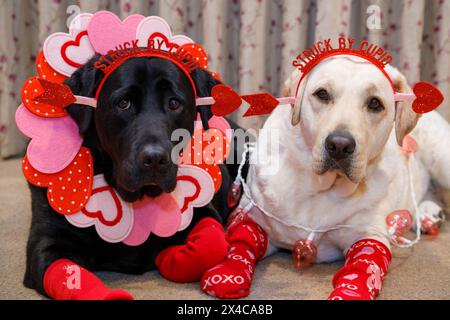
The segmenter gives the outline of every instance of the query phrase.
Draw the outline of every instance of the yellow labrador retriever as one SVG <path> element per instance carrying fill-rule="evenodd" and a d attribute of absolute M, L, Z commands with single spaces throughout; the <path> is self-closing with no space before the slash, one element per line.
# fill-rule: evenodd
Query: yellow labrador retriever
<path fill-rule="evenodd" d="M 345 266 L 334 276 L 334 290 L 329 299 L 374 299 L 379 292 L 391 258 L 386 216 L 391 212 L 402 209 L 415 212 L 408 172 L 409 165 L 415 196 L 419 204 L 425 198 L 432 180 L 445 191 L 450 190 L 450 125 L 435 111 L 421 117 L 412 111 L 410 102 L 395 103 L 391 86 L 385 75 L 374 65 L 358 57 L 343 55 L 329 58 L 317 65 L 301 82 L 294 106 L 279 106 L 268 119 L 259 135 L 257 146 L 268 146 L 275 131 L 279 137 L 279 148 L 267 148 L 267 161 L 258 161 L 256 152 L 251 155 L 247 181 L 251 198 L 258 206 L 248 206 L 250 199 L 244 195 L 239 207 L 252 207 L 248 216 L 266 232 L 269 243 L 266 256 L 280 248 L 297 251 L 301 258 L 309 258 L 311 242 L 317 249 L 316 263 L 335 261 L 346 256 Z M 404 75 L 387 65 L 386 70 L 392 80 L 397 92 L 411 92 Z M 420 147 L 415 157 L 411 157 L 400 149 L 404 137 L 411 132 Z M 285 96 L 295 94 L 301 74 L 296 70 L 286 82 Z M 234 297 L 230 292 L 218 292 L 212 283 L 206 290 L 222 297 Z M 244 296 L 250 291 L 241 284 L 234 296 Z M 253 271 L 249 269 L 245 281 L 251 282 Z M 226 290 L 237 290 L 236 286 L 229 285 Z M 233 269 L 222 272 L 229 277 Z"/>

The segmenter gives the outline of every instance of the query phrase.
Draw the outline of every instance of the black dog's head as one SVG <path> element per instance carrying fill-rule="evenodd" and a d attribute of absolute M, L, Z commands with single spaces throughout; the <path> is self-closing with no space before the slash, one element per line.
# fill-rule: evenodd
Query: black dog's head
<path fill-rule="evenodd" d="M 157 58 L 132 58 L 123 63 L 107 78 L 99 94 L 96 111 L 90 107 L 76 104 L 70 106 L 66 109 L 77 122 L 84 137 L 84 144 L 93 151 L 95 162 L 96 174 L 103 173 L 108 183 L 117 190 L 123 199 L 130 202 L 135 201 L 145 195 L 154 197 L 164 192 L 172 192 L 176 185 L 177 165 L 171 161 L 171 149 L 177 142 L 171 141 L 172 132 L 177 129 L 186 129 L 192 133 L 197 115 L 194 92 L 186 75 L 174 64 L 168 60 Z M 93 97 L 103 76 L 102 72 L 92 66 L 98 57 L 95 57 L 71 76 L 65 83 L 71 87 L 74 94 Z M 217 82 L 210 74 L 203 70 L 197 70 L 192 73 L 198 96 L 209 96 L 212 88 Z M 203 119 L 211 117 L 209 109 L 203 109 Z"/>

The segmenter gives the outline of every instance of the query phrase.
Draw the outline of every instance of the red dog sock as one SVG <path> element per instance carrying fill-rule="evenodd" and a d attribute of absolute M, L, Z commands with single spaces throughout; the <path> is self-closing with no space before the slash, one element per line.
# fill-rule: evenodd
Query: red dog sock
<path fill-rule="evenodd" d="M 48 296 L 54 299 L 61 300 L 132 300 L 133 298 L 127 291 L 119 289 L 111 289 L 105 286 L 103 282 L 96 276 L 92 273 L 69 260 L 65 259 L 59 259 L 51 264 L 46 271 L 44 277 L 44 289 Z"/>
<path fill-rule="evenodd" d="M 206 272 L 203 276 L 201 282 L 202 288 L 207 294 L 221 298 L 227 298 L 234 299 L 244 297 L 249 294 L 252 279 L 254 271 L 255 264 L 265 253 L 267 249 L 267 238 L 266 234 L 259 225 L 249 219 L 236 226 L 231 230 L 229 230 L 229 235 L 230 249 L 227 258 L 223 262 Z"/>
<path fill-rule="evenodd" d="M 156 259 L 156 264 L 162 276 L 174 282 L 189 282 L 198 281 L 204 272 L 224 259 L 227 253 L 229 247 L 223 227 L 220 223 L 211 218 L 204 218 L 195 226 L 188 236 L 185 244 L 167 248 L 159 253 Z"/>
<path fill-rule="evenodd" d="M 383 280 L 387 272 L 391 259 L 391 254 L 389 249 L 383 243 L 373 239 L 364 239 L 357 242 L 348 250 L 346 259 L 345 266 L 336 273 L 333 279 L 334 290 L 328 298 L 330 300 L 373 300 L 379 293 L 381 289 Z"/>

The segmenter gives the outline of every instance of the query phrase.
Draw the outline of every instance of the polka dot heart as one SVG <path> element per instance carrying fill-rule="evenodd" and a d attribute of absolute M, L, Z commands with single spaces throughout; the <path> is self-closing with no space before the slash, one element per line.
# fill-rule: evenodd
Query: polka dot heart
<path fill-rule="evenodd" d="M 37 57 L 36 62 L 36 67 L 39 77 L 45 80 L 57 83 L 63 83 L 63 81 L 68 78 L 67 77 L 55 71 L 48 63 L 42 51 L 41 50 Z"/>
<path fill-rule="evenodd" d="M 51 118 L 67 116 L 67 112 L 63 109 L 77 100 L 68 86 L 52 82 L 36 77 L 32 77 L 25 82 L 22 88 L 22 101 L 28 110 L 39 116 Z"/>
<path fill-rule="evenodd" d="M 206 171 L 212 178 L 214 183 L 215 191 L 216 192 L 219 190 L 222 183 L 222 174 L 219 165 L 215 164 L 210 165 L 206 164 L 200 164 L 202 165 L 198 165 L 198 167 Z"/>
<path fill-rule="evenodd" d="M 211 165 L 224 163 L 230 151 L 230 145 L 227 136 L 220 130 L 215 128 L 211 128 L 206 131 L 202 129 L 195 131 L 190 141 L 186 147 L 181 160 L 183 164 L 200 165 Z"/>
<path fill-rule="evenodd" d="M 193 58 L 198 64 L 200 68 L 207 69 L 208 67 L 208 57 L 206 52 L 200 45 L 193 43 L 189 43 L 184 45 L 181 47 L 191 54 Z"/>
<path fill-rule="evenodd" d="M 88 201 L 92 191 L 93 177 L 93 160 L 90 152 L 88 148 L 82 147 L 77 155 L 71 163 L 62 171 L 52 174 L 43 174 L 32 167 L 26 156 L 23 161 L 22 170 L 25 177 L 31 184 L 40 187 L 48 187 L 47 196 L 49 203 L 54 210 L 62 214 L 67 215 L 73 214 L 80 211 L 85 206 Z"/>

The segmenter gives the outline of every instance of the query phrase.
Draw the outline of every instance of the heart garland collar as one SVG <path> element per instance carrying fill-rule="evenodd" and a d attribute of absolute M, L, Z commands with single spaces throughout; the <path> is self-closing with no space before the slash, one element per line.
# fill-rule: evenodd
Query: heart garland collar
<path fill-rule="evenodd" d="M 74 95 L 63 82 L 96 53 L 102 54 L 110 69 L 106 70 L 104 80 L 115 67 L 133 55 L 128 51 L 134 49 L 139 55 L 160 57 L 172 61 L 190 77 L 190 72 L 198 67 L 207 70 L 207 56 L 205 51 L 186 36 L 173 36 L 167 23 L 162 18 L 133 15 L 122 21 L 110 12 L 103 11 L 95 14 L 81 14 L 72 21 L 68 33 L 56 33 L 49 36 L 36 60 L 36 67 L 38 75 L 27 80 L 22 87 L 22 103 L 16 111 L 16 122 L 20 131 L 31 138 L 22 166 L 23 175 L 33 185 L 47 189 L 48 204 L 59 214 L 63 214 L 72 225 L 82 228 L 93 226 L 101 238 L 112 243 L 122 242 L 133 246 L 142 244 L 152 233 L 161 237 L 168 237 L 189 226 L 195 207 L 202 207 L 209 203 L 221 186 L 222 180 L 219 164 L 224 162 L 230 149 L 231 131 L 229 124 L 223 117 L 214 115 L 208 122 L 208 130 L 203 129 L 200 113 L 195 124 L 194 134 L 184 151 L 178 168 L 177 185 L 174 191 L 155 198 L 145 197 L 136 203 L 127 203 L 106 182 L 102 174 L 94 176 L 94 165 L 91 151 L 83 145 L 83 138 L 76 123 L 64 109 L 75 102 L 96 108 L 97 102 L 95 98 Z M 137 49 L 144 40 L 151 48 Z M 203 159 L 215 159 L 211 163 Z M 196 159 L 198 154 L 202 155 L 202 159 Z M 214 148 L 208 148 L 209 144 L 214 144 Z"/>

